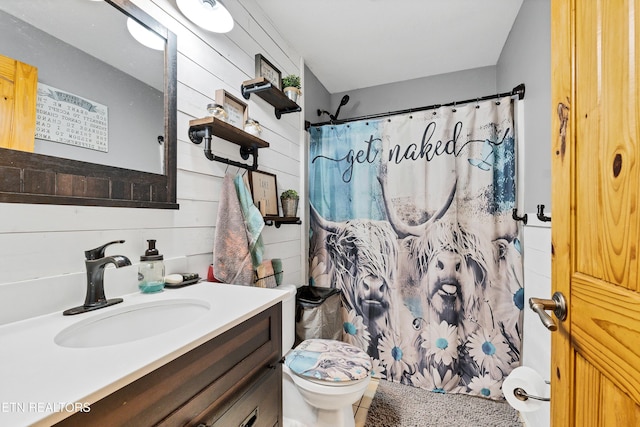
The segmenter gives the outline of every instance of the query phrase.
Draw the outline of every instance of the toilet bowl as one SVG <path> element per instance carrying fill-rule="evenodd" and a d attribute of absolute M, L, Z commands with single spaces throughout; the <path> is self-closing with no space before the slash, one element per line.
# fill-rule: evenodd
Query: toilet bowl
<path fill-rule="evenodd" d="M 283 353 L 285 360 L 283 367 L 283 414 L 285 427 L 355 427 L 352 405 L 362 397 L 370 381 L 371 362 L 367 353 L 350 344 L 339 341 L 320 339 L 308 339 L 292 349 L 295 339 L 295 301 L 296 287 L 292 285 L 281 285 L 277 289 L 286 290 L 289 294 L 282 303 Z"/>

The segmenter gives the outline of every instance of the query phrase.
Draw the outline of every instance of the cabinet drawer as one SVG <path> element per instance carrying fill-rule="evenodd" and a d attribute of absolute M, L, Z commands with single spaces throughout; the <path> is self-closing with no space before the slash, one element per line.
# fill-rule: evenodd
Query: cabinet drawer
<path fill-rule="evenodd" d="M 279 409 L 282 404 L 282 376 L 281 367 L 271 369 L 267 372 L 256 382 L 246 389 L 238 401 L 225 412 L 219 415 L 215 414 L 207 415 L 201 420 L 205 425 L 215 427 L 233 427 L 237 426 L 250 427 L 271 427 L 279 423 Z"/>
<path fill-rule="evenodd" d="M 239 387 L 251 381 L 265 369 L 279 360 L 281 349 L 281 311 L 279 303 L 205 343 L 93 404 L 90 411 L 85 413 L 79 412 L 60 422 L 59 426 L 109 425 L 149 426 L 159 424 L 165 426 L 186 425 L 204 411 L 210 409 L 213 403 L 227 401 L 233 393 L 237 393 Z"/>

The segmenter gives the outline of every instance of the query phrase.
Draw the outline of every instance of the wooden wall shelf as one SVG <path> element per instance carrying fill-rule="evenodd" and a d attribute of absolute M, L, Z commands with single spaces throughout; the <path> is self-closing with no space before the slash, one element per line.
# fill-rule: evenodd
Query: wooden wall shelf
<path fill-rule="evenodd" d="M 253 92 L 270 104 L 275 107 L 275 115 L 277 119 L 280 119 L 282 114 L 297 112 L 301 112 L 301 107 L 296 103 L 291 100 L 280 90 L 276 88 L 264 77 L 261 77 L 243 82 L 241 89 L 242 96 L 248 100 Z"/>
<path fill-rule="evenodd" d="M 271 225 L 275 225 L 276 228 L 280 228 L 281 224 L 301 224 L 301 220 L 297 217 L 285 217 L 266 215 L 268 216 L 264 216 L 265 224 L 270 226 Z"/>
<path fill-rule="evenodd" d="M 199 119 L 189 120 L 190 130 L 201 130 L 208 126 L 210 127 L 213 136 L 216 136 L 246 148 L 269 148 L 269 143 L 255 136 L 248 133 L 241 129 L 215 117 L 205 117 Z"/>
<path fill-rule="evenodd" d="M 219 162 L 254 171 L 258 169 L 258 148 L 269 148 L 269 143 L 232 125 L 214 117 L 205 117 L 205 118 L 190 120 L 189 125 L 189 138 L 195 144 L 199 144 L 205 141 L 204 154 L 210 160 Z M 213 135 L 240 146 L 240 154 L 243 160 L 247 160 L 249 156 L 253 156 L 253 164 L 249 165 L 225 158 L 214 155 L 211 149 L 211 142 Z"/>

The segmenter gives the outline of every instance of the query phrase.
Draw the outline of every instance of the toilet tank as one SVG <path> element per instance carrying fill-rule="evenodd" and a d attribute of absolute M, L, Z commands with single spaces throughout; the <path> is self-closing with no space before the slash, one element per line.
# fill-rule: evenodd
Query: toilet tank
<path fill-rule="evenodd" d="M 275 288 L 288 292 L 288 294 L 282 302 L 282 356 L 285 356 L 293 347 L 295 340 L 295 322 L 296 298 L 297 286 L 289 284 L 284 284 Z"/>

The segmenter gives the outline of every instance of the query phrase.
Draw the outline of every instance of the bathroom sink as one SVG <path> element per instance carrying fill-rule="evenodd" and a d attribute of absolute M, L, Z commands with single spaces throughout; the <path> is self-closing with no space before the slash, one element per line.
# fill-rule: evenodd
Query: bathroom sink
<path fill-rule="evenodd" d="M 79 321 L 59 332 L 54 339 L 55 343 L 62 347 L 79 348 L 99 347 L 126 343 L 154 336 L 185 325 L 194 321 L 208 312 L 211 307 L 206 301 L 191 299 L 180 299 L 178 300 L 163 300 L 137 304 L 117 308 Z"/>

